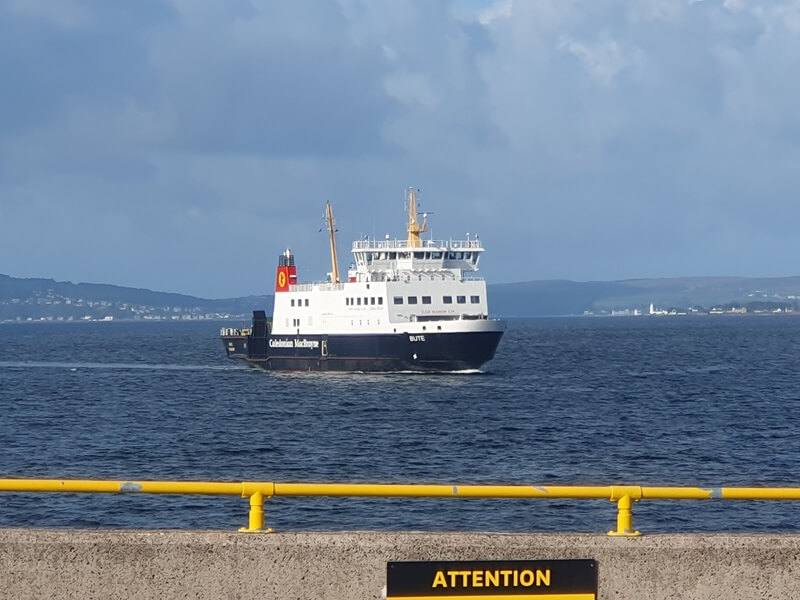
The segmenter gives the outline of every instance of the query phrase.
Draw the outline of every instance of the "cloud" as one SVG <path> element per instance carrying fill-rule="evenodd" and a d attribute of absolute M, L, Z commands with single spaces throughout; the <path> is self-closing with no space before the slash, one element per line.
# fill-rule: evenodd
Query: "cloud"
<path fill-rule="evenodd" d="M 424 75 L 420 74 L 406 73 L 388 75 L 384 81 L 384 88 L 387 95 L 391 98 L 402 104 L 417 104 L 426 109 L 433 109 L 440 103 L 440 99 L 434 90 L 431 84 Z"/>
<path fill-rule="evenodd" d="M 622 50 L 616 41 L 607 41 L 590 46 L 568 38 L 562 38 L 558 47 L 565 50 L 580 60 L 591 77 L 603 85 L 611 85 L 616 76 L 626 69 L 632 66 L 635 62 L 636 51 L 633 52 L 634 58 L 629 58 Z"/>
<path fill-rule="evenodd" d="M 5 0 L 0 6 L 0 10 L 6 11 L 9 15 L 26 20 L 38 20 L 49 23 L 61 28 L 72 29 L 83 27 L 90 23 L 92 19 L 92 11 L 86 6 L 70 0 L 64 0 L 56 3 L 52 3 L 45 0 Z"/>
<path fill-rule="evenodd" d="M 796 2 L 683 1 L 559 0 L 516 1 L 432 0 L 293 2 L 176 0 L 47 3 L 5 0 L 0 6 L 0 272 L 123 283 L 219 296 L 268 290 L 273 255 L 292 245 L 309 279 L 328 270 L 324 239 L 316 235 L 325 200 L 333 200 L 343 245 L 365 233 L 403 235 L 403 188 L 417 186 L 437 237 L 478 231 L 487 245 L 486 274 L 494 282 L 551 277 L 584 279 L 712 273 L 796 273 L 792 257 L 800 248 L 791 224 L 800 216 L 795 197 L 800 125 L 800 86 L 792 75 L 800 58 L 800 8 Z M 37 247 L 20 253 L 32 240 L 23 224 L 37 224 Z M 198 264 L 214 276 L 197 278 Z"/>

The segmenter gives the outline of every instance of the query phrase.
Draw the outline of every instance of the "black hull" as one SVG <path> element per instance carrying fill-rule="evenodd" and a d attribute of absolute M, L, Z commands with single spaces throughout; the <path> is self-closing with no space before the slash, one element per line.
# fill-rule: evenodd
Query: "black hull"
<path fill-rule="evenodd" d="M 367 372 L 452 372 L 478 369 L 493 358 L 504 331 L 478 331 L 474 332 L 440 333 L 420 335 L 398 334 L 338 335 L 312 335 L 222 336 L 223 343 L 230 358 L 241 360 L 252 366 L 268 370 L 282 371 Z"/>

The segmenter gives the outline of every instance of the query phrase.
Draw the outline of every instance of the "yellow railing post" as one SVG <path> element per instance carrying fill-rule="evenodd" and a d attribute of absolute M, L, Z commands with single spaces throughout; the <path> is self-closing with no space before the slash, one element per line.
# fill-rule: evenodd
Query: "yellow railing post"
<path fill-rule="evenodd" d="M 268 533 L 272 532 L 272 528 L 264 529 L 264 497 L 263 493 L 259 491 L 254 491 L 249 497 L 250 510 L 249 513 L 249 526 L 246 528 L 240 528 L 239 531 L 246 533 Z"/>
<path fill-rule="evenodd" d="M 632 501 L 638 501 L 642 496 L 642 492 L 641 487 L 633 486 L 612 486 L 612 494 L 610 500 L 617 502 L 618 511 L 617 518 L 617 529 L 608 532 L 608 536 L 631 537 L 635 537 L 640 535 L 639 531 L 634 530 L 632 523 Z"/>

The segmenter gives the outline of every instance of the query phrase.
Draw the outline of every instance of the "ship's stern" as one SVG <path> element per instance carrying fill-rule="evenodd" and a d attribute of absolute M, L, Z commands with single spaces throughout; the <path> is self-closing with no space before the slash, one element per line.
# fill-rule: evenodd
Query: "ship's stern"
<path fill-rule="evenodd" d="M 220 336 L 228 358 L 237 359 L 246 359 L 248 356 L 248 340 L 250 333 L 250 329 L 232 328 L 222 328 L 220 331 Z"/>

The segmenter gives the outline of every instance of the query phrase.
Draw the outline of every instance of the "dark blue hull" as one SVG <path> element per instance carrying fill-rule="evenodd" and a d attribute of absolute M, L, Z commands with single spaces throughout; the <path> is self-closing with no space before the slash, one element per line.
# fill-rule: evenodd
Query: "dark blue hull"
<path fill-rule="evenodd" d="M 447 372 L 478 369 L 493 358 L 504 331 L 477 331 L 475 332 L 439 333 L 420 335 L 397 334 L 337 335 L 304 335 L 222 336 L 223 343 L 230 358 L 242 360 L 253 366 L 269 370 L 284 371 L 378 372 L 407 371 Z"/>

